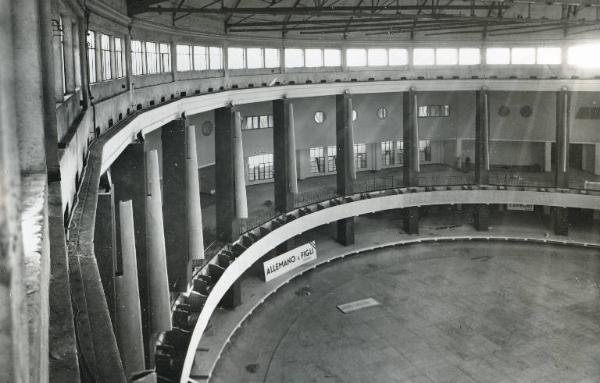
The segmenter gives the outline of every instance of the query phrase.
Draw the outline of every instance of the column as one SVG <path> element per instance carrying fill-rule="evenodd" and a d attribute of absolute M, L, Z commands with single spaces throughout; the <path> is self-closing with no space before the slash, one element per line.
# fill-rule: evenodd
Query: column
<path fill-rule="evenodd" d="M 477 231 L 488 231 L 490 224 L 490 206 L 483 204 L 476 204 L 474 211 L 474 225 Z"/>
<path fill-rule="evenodd" d="M 114 190 L 109 171 L 101 177 L 96 210 L 96 216 L 94 232 L 94 251 L 110 316 L 114 325 L 116 322 L 116 292 L 115 285 L 117 242 Z"/>
<path fill-rule="evenodd" d="M 72 24 L 73 62 L 74 88 L 80 88 L 82 84 L 81 83 L 81 61 L 80 63 L 81 52 L 85 52 L 85 50 L 81 51 L 80 48 L 80 41 L 79 24 L 78 19 L 73 19 L 74 23 Z M 112 48 L 114 51 L 114 46 Z"/>
<path fill-rule="evenodd" d="M 337 193 L 341 196 L 353 194 L 353 182 L 356 177 L 354 162 L 354 148 L 352 114 L 352 99 L 350 95 L 346 93 L 341 95 L 336 95 L 336 131 L 337 153 L 336 159 L 337 179 Z M 343 219 L 337 222 L 337 240 L 342 244 L 346 246 L 354 243 L 354 217 Z"/>
<path fill-rule="evenodd" d="M 134 106 L 133 92 L 132 75 L 132 70 L 131 47 L 131 37 L 130 33 L 125 35 L 124 44 L 125 55 L 126 75 L 127 89 L 130 93 L 130 107 L 134 110 L 133 106 Z M 173 61 L 173 53 L 171 57 Z"/>
<path fill-rule="evenodd" d="M 186 148 L 187 148 L 186 164 L 187 180 L 187 188 L 186 193 L 187 197 L 188 211 L 187 215 L 189 232 L 189 257 L 192 263 L 197 263 L 204 259 L 204 250 L 203 233 L 202 216 L 198 167 L 196 143 L 196 127 L 190 124 L 187 128 Z"/>
<path fill-rule="evenodd" d="M 600 143 L 595 143 L 594 146 L 594 164 L 593 173 L 596 175 L 600 175 Z"/>
<path fill-rule="evenodd" d="M 408 92 L 403 92 L 403 141 L 404 149 L 403 180 L 405 187 L 418 186 L 418 176 L 420 171 L 419 154 L 418 116 L 417 112 L 418 108 L 418 101 L 415 89 L 411 88 Z"/>
<path fill-rule="evenodd" d="M 456 165 L 458 169 L 462 169 L 462 145 L 463 141 L 461 138 L 457 138 L 456 141 L 455 153 L 456 161 Z"/>
<path fill-rule="evenodd" d="M 163 191 L 164 199 L 163 210 L 164 220 L 168 223 L 165 229 L 166 248 L 168 256 L 168 264 L 169 286 L 176 291 L 185 291 L 191 278 L 191 266 L 189 256 L 189 238 L 187 218 L 188 212 L 188 207 L 186 195 L 187 181 L 187 174 L 186 165 L 187 161 L 186 148 L 186 119 L 180 118 L 170 122 L 162 127 L 161 136 L 162 140 L 163 182 Z"/>
<path fill-rule="evenodd" d="M 245 179 L 243 145 L 241 124 L 242 126 L 242 119 L 239 111 L 235 111 L 234 128 L 234 143 L 233 147 L 234 151 L 234 170 L 235 178 L 234 185 L 235 189 L 236 211 L 236 217 L 239 219 L 248 219 L 248 214 L 247 201 Z"/>
<path fill-rule="evenodd" d="M 370 151 L 371 164 L 372 162 L 371 170 L 379 171 L 382 167 L 382 161 L 383 163 L 382 157 L 381 144 L 380 142 L 370 143 L 370 148 L 369 153 Z"/>
<path fill-rule="evenodd" d="M 148 277 L 150 310 L 149 349 L 151 354 L 160 333 L 172 329 L 169 288 L 168 280 L 162 204 L 158 154 L 156 150 L 146 151 L 146 243 L 148 255 Z"/>
<path fill-rule="evenodd" d="M 51 22 L 52 16 L 50 1 L 39 1 L 40 20 L 41 64 L 43 83 L 43 121 L 45 140 L 46 164 L 49 183 L 60 180 L 60 169 L 58 153 L 58 139 L 56 115 L 56 101 L 54 92 L 55 81 L 53 47 L 53 35 Z"/>
<path fill-rule="evenodd" d="M 234 169 L 234 125 L 234 111 L 232 107 L 223 107 L 215 110 L 215 148 L 219 148 L 215 152 L 215 170 L 216 180 L 215 185 L 216 211 L 220 213 L 216 217 L 216 227 L 217 237 L 221 240 L 227 242 L 232 242 L 234 238 L 234 230 L 236 222 L 235 214 Z"/>
<path fill-rule="evenodd" d="M 103 81 L 102 66 L 101 40 L 99 31 L 98 33 L 97 31 L 94 35 L 96 50 L 95 48 L 96 66 L 96 82 L 100 82 Z"/>
<path fill-rule="evenodd" d="M 62 15 L 63 29 L 63 55 L 65 75 L 65 84 L 66 86 L 65 93 L 69 94 L 75 91 L 74 59 L 73 44 L 73 27 L 72 20 L 71 16 L 67 15 Z"/>
<path fill-rule="evenodd" d="M 79 42 L 80 60 L 81 85 L 81 89 L 83 104 L 83 109 L 87 109 L 89 102 L 89 95 L 88 91 L 89 79 L 89 70 L 87 50 L 87 26 L 85 22 L 85 19 L 80 17 L 77 24 L 78 26 Z"/>
<path fill-rule="evenodd" d="M 0 345 L 3 355 L 0 361 L 0 381 L 20 383 L 29 382 L 28 331 L 28 321 L 24 281 L 24 265 L 23 246 L 19 208 L 20 194 L 19 155 L 17 142 L 17 120 L 15 110 L 15 90 L 18 84 L 13 75 L 15 72 L 14 63 L 21 63 L 17 60 L 18 54 L 12 45 L 14 36 L 10 33 L 19 23 L 11 13 L 11 2 L 3 1 L 0 5 L 0 23 L 4 31 L 0 35 L 0 54 L 3 64 L 0 76 L 0 158 L 0 193 L 3 197 L 0 206 L 0 239 L 3 265 L 7 265 L 0 272 L 0 304 L 2 308 L 0 319 L 1 336 Z M 21 13 L 15 16 L 26 16 Z"/>
<path fill-rule="evenodd" d="M 273 100 L 273 117 L 274 121 L 273 136 L 274 164 L 274 184 L 275 208 L 280 212 L 285 213 L 294 209 L 295 201 L 295 197 L 298 192 L 296 164 L 295 136 L 293 114 L 293 105 L 289 99 Z"/>
<path fill-rule="evenodd" d="M 567 236 L 569 231 L 568 212 L 568 208 L 558 207 L 551 207 L 551 218 L 554 232 L 557 235 Z"/>
<path fill-rule="evenodd" d="M 176 42 L 173 40 L 170 45 L 171 47 L 171 70 L 172 80 L 173 82 L 177 81 L 177 57 Z"/>
<path fill-rule="evenodd" d="M 568 188 L 568 172 L 569 134 L 570 129 L 569 122 L 570 96 L 567 88 L 562 88 L 556 95 L 556 159 L 555 180 L 555 186 L 558 188 Z"/>
<path fill-rule="evenodd" d="M 552 170 L 552 142 L 548 141 L 544 143 L 544 172 L 551 172 Z"/>
<path fill-rule="evenodd" d="M 47 35 L 52 39 L 53 57 L 53 65 L 50 67 L 53 69 L 54 77 L 54 97 L 56 103 L 62 103 L 64 99 L 65 90 L 63 86 L 63 79 L 64 75 L 63 66 L 63 62 L 64 58 L 62 50 L 62 38 L 56 30 L 55 32 L 56 26 L 51 24 L 52 31 Z M 57 12 L 52 14 L 52 19 L 59 20 L 60 14 Z M 54 3 L 54 2 L 47 1 L 47 7 Z"/>
<path fill-rule="evenodd" d="M 144 358 L 144 346 L 142 332 L 142 318 L 141 314 L 136 255 L 136 250 L 133 207 L 131 201 L 121 201 L 119 205 L 120 227 L 120 233 L 123 265 L 122 274 L 116 278 L 117 294 L 117 339 L 123 365 L 128 379 L 134 374 L 145 369 Z"/>
<path fill-rule="evenodd" d="M 477 184 L 489 184 L 489 172 L 490 168 L 489 153 L 489 99 L 487 89 L 483 88 L 476 92 L 476 104 L 475 141 L 475 178 Z"/>
<path fill-rule="evenodd" d="M 134 229 L 140 303 L 142 311 L 142 328 L 146 346 L 149 338 L 150 308 L 148 285 L 148 262 L 146 246 L 146 191 L 144 142 L 136 142 L 129 145 L 113 163 L 111 167 L 111 175 L 115 190 L 115 201 L 122 201 L 131 200 L 135 224 Z M 117 238 L 117 273 L 121 272 L 123 260 L 121 238 Z M 116 211 L 117 232 L 120 233 L 120 211 Z"/>

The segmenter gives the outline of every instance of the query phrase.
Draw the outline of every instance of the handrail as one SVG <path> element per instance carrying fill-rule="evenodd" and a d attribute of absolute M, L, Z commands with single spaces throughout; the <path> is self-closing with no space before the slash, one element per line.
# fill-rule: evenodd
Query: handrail
<path fill-rule="evenodd" d="M 593 195 L 577 189 L 553 189 L 549 191 L 529 190 L 520 190 L 510 187 L 493 188 L 482 186 L 465 185 L 449 190 L 439 190 L 430 187 L 424 188 L 396 189 L 394 193 L 372 193 L 372 195 L 359 194 L 336 200 L 325 208 L 319 209 L 315 206 L 302 216 L 300 208 L 287 214 L 294 217 L 257 240 L 253 243 L 226 268 L 209 293 L 192 332 L 181 373 L 180 382 L 187 383 L 196 353 L 195 351 L 214 311 L 231 286 L 257 261 L 269 251 L 289 239 L 315 227 L 342 219 L 380 211 L 427 205 L 450 204 L 531 204 L 548 206 L 593 209 L 600 206 L 600 195 Z"/>

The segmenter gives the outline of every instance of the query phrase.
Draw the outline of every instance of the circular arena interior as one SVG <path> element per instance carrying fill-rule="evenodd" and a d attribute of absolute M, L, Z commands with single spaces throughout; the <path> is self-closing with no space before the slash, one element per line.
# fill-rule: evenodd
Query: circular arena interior
<path fill-rule="evenodd" d="M 598 262 L 600 243 L 600 0 L 266 0 L 0 0 L 0 373 L 0 382 L 138 383 L 277 382 L 546 382 L 599 381 Z"/>

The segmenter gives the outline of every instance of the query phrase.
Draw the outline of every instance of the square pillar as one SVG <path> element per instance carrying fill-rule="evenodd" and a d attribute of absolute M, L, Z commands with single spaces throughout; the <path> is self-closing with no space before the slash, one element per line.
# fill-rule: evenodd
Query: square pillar
<path fill-rule="evenodd" d="M 188 209 L 187 201 L 186 142 L 186 119 L 175 119 L 161 128 L 162 152 L 163 216 L 165 224 L 165 242 L 167 255 L 167 265 L 169 284 L 171 291 L 185 291 L 191 279 L 191 267 L 189 258 L 187 213 Z"/>
<path fill-rule="evenodd" d="M 355 177 L 354 168 L 354 154 L 352 124 L 352 100 L 349 94 L 336 95 L 336 141 L 337 145 L 336 166 L 337 193 L 341 196 L 353 194 L 353 181 Z M 344 246 L 350 245 L 354 243 L 354 217 L 340 220 L 337 223 L 337 240 Z"/>
<path fill-rule="evenodd" d="M 568 212 L 568 208 L 556 207 L 552 207 L 551 209 L 553 230 L 556 235 L 567 236 L 569 231 Z"/>
<path fill-rule="evenodd" d="M 236 227 L 235 208 L 234 173 L 234 110 L 232 106 L 215 109 L 215 148 L 219 148 L 215 152 L 215 169 L 216 181 L 215 186 L 216 210 L 218 213 L 216 217 L 216 234 L 219 239 L 226 242 L 232 242 L 234 238 L 234 232 Z"/>
<path fill-rule="evenodd" d="M 594 165 L 593 170 L 593 174 L 596 175 L 600 175 L 600 143 L 593 144 L 594 146 L 594 159 L 593 163 Z"/>
<path fill-rule="evenodd" d="M 114 192 L 114 188 L 108 172 L 101 178 L 97 204 L 94 237 L 94 251 L 111 320 L 115 323 L 116 319 L 115 315 L 116 311 L 116 291 L 115 287 L 117 242 Z"/>
<path fill-rule="evenodd" d="M 290 113 L 291 103 L 289 99 L 273 100 L 273 120 L 274 124 L 273 131 L 274 174 L 274 202 L 276 210 L 283 213 L 293 210 L 295 203 L 295 191 L 297 194 L 297 188 L 293 191 L 296 180 L 295 144 L 292 140 L 294 126 L 290 123 L 293 117 Z"/>
<path fill-rule="evenodd" d="M 544 143 L 544 172 L 551 172 L 552 170 L 552 142 L 549 142 L 549 141 Z"/>
<path fill-rule="evenodd" d="M 480 204 L 475 206 L 474 213 L 474 224 L 477 231 L 488 231 L 490 224 L 490 205 Z"/>
<path fill-rule="evenodd" d="M 149 326 L 150 314 L 149 309 L 150 305 L 149 298 L 148 277 L 146 243 L 146 187 L 144 142 L 136 142 L 127 146 L 111 166 L 111 176 L 114 187 L 114 195 L 115 203 L 132 200 L 135 249 L 137 263 L 138 281 L 144 343 L 146 350 L 146 358 L 149 354 Z M 117 236 L 117 258 L 116 267 L 118 276 L 123 273 L 122 237 Z M 120 220 L 120 210 L 115 211 L 116 233 L 121 233 Z"/>
<path fill-rule="evenodd" d="M 475 148 L 475 175 L 476 183 L 481 184 L 489 184 L 489 178 L 490 163 L 489 152 L 489 99 L 487 90 L 483 89 L 476 92 L 476 101 Z"/>
<path fill-rule="evenodd" d="M 569 148 L 569 142 L 570 118 L 569 114 L 570 104 L 570 95 L 566 88 L 563 88 L 562 90 L 556 93 L 556 158 L 555 181 L 555 186 L 558 188 L 568 188 Z"/>
<path fill-rule="evenodd" d="M 404 209 L 404 231 L 408 234 L 419 234 L 419 207 L 411 207 Z"/>
<path fill-rule="evenodd" d="M 418 113 L 417 115 L 418 103 L 417 96 L 415 90 L 411 88 L 408 92 L 403 92 L 403 140 L 404 146 L 403 157 L 403 181 L 405 187 L 418 186 L 418 176 L 420 171 L 419 154 Z"/>

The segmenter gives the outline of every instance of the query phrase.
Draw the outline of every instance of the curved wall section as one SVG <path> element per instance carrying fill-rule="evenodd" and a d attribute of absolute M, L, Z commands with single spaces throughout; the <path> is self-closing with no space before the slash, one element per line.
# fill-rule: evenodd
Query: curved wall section
<path fill-rule="evenodd" d="M 251 245 L 232 263 L 228 266 L 211 291 L 201 312 L 193 332 L 184 364 L 181 379 L 181 383 L 188 381 L 195 355 L 195 351 L 214 311 L 221 300 L 237 279 L 262 257 L 277 246 L 294 237 L 319 226 L 343 219 L 380 211 L 418 206 L 453 204 L 526 204 L 589 209 L 596 209 L 600 204 L 600 196 L 590 194 L 512 190 L 496 190 L 479 189 L 475 190 L 451 190 L 422 192 L 384 196 L 376 198 L 354 201 L 330 207 L 299 217 L 272 231 Z"/>

